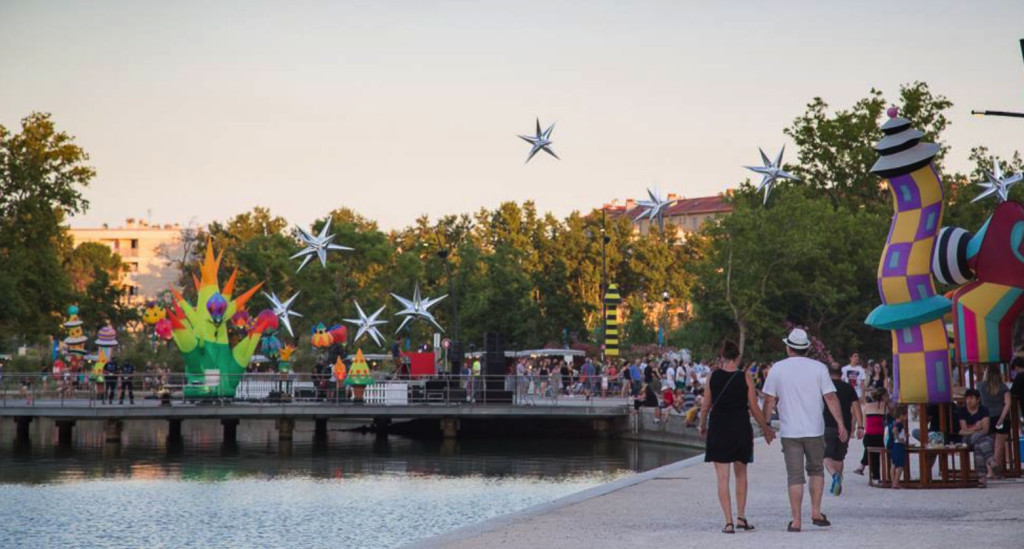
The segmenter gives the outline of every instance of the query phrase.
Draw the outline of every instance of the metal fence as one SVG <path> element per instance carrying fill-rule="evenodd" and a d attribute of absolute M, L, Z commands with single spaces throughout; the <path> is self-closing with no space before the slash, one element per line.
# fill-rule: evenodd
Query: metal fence
<path fill-rule="evenodd" d="M 237 383 L 214 372 L 191 382 L 183 373 L 157 373 L 139 372 L 127 379 L 120 376 L 110 376 L 99 382 L 83 372 L 59 376 L 36 374 L 5 374 L 0 377 L 0 407 L 48 406 L 79 407 L 172 404 L 213 402 L 222 403 L 340 405 L 357 401 L 365 405 L 401 406 L 415 404 L 466 405 L 566 405 L 589 406 L 626 404 L 628 399 L 618 398 L 618 388 L 613 386 L 603 392 L 599 378 L 587 383 L 577 380 L 564 384 L 554 376 L 544 380 L 531 376 L 476 376 L 442 375 L 400 378 L 374 373 L 374 383 L 363 387 L 345 385 L 328 375 L 308 373 L 246 373 L 238 375 Z M 194 395 L 205 387 L 213 388 L 233 386 L 233 396 Z"/>

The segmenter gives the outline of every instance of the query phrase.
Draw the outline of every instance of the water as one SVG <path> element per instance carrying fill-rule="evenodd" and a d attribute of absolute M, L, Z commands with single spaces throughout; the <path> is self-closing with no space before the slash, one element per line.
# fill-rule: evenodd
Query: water
<path fill-rule="evenodd" d="M 327 447 L 312 444 L 312 423 L 297 423 L 294 443 L 278 443 L 276 429 L 271 421 L 244 421 L 239 425 L 237 445 L 223 445 L 217 421 L 186 421 L 183 425 L 184 444 L 179 448 L 166 447 L 167 422 L 126 422 L 122 445 L 105 445 L 100 422 L 78 422 L 72 448 L 58 448 L 52 421 L 38 420 L 31 425 L 32 443 L 26 447 L 14 444 L 14 424 L 8 420 L 0 425 L 0 547 L 42 548 L 131 547 L 165 548 L 299 547 L 388 548 L 422 539 L 501 514 L 505 514 L 693 455 L 688 449 L 628 442 L 561 439 L 439 441 L 376 436 L 344 431 L 347 425 L 331 423 Z"/>

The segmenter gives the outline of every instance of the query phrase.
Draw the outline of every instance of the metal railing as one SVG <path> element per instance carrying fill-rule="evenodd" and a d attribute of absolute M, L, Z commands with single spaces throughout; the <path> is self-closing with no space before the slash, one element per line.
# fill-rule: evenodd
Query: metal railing
<path fill-rule="evenodd" d="M 481 376 L 439 375 L 400 378 L 378 372 L 373 373 L 374 383 L 366 386 L 352 386 L 339 382 L 329 374 L 301 373 L 246 373 L 226 377 L 212 371 L 205 376 L 187 376 L 182 373 L 165 373 L 137 372 L 127 381 L 121 376 L 109 376 L 98 382 L 89 373 L 80 372 L 57 376 L 52 374 L 3 374 L 0 378 L 0 407 L 45 406 L 78 407 L 199 404 L 204 403 L 231 404 L 286 405 L 292 403 L 308 405 L 339 405 L 358 402 L 363 405 L 400 406 L 419 404 L 455 405 L 578 406 L 618 406 L 628 404 L 632 399 L 619 397 L 619 388 L 611 384 L 604 392 L 599 378 L 588 384 L 577 380 L 565 385 L 554 376 L 544 380 L 533 376 Z"/>

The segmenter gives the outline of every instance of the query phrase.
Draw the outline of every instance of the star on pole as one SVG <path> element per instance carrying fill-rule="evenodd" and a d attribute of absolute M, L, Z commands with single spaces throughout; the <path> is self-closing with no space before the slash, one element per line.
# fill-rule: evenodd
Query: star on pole
<path fill-rule="evenodd" d="M 554 143 L 550 140 L 550 136 L 555 124 L 553 124 L 542 132 L 538 117 L 536 123 L 536 134 L 532 136 L 519 135 L 518 137 L 531 144 L 532 148 L 527 158 L 525 163 L 529 162 L 538 151 L 543 151 L 560 160 L 550 147 Z"/>
<path fill-rule="evenodd" d="M 782 158 L 785 146 L 783 146 L 776 158 L 774 162 L 770 161 L 763 151 L 759 149 L 764 166 L 744 166 L 749 170 L 762 175 L 762 179 L 758 187 L 758 192 L 764 191 L 764 204 L 766 204 L 772 188 L 780 179 L 790 179 L 799 182 L 799 178 L 782 169 Z"/>
<path fill-rule="evenodd" d="M 356 325 L 358 329 L 355 337 L 353 343 L 357 342 L 362 336 L 368 334 L 379 347 L 385 338 L 376 327 L 387 323 L 388 321 L 378 320 L 378 316 L 384 311 L 385 307 L 383 306 L 371 315 L 367 316 L 361 308 L 356 300 L 355 303 L 359 317 L 358 319 L 343 319 L 343 321 Z"/>
<path fill-rule="evenodd" d="M 393 293 L 390 294 L 400 302 L 404 309 L 396 313 L 396 316 L 403 316 L 405 317 L 396 331 L 397 335 L 407 323 L 414 320 L 421 319 L 431 323 L 443 332 L 444 331 L 436 321 L 432 313 L 429 312 L 429 308 L 435 305 L 447 297 L 447 294 L 437 298 L 422 298 L 418 284 L 415 285 L 413 298 L 410 300 Z"/>
<path fill-rule="evenodd" d="M 291 256 L 289 259 L 293 259 L 303 257 L 303 261 L 295 272 L 299 272 L 309 262 L 315 257 L 319 259 L 323 267 L 326 267 L 326 257 L 328 251 L 351 251 L 352 248 L 331 243 L 336 235 L 328 234 L 332 219 L 328 218 L 319 235 L 315 236 L 305 230 L 301 227 L 297 227 L 300 234 L 299 237 L 305 246 L 302 250 Z"/>
<path fill-rule="evenodd" d="M 650 200 L 641 200 L 637 202 L 638 206 L 647 208 L 638 218 L 639 219 L 646 217 L 653 221 L 657 219 L 660 230 L 664 231 L 663 218 L 663 210 L 674 201 L 662 199 L 658 189 L 651 190 L 649 187 L 647 190 Z"/>
<path fill-rule="evenodd" d="M 996 195 L 998 202 L 1004 202 L 1008 200 L 1008 193 L 1010 187 L 1024 179 L 1024 173 L 1019 173 L 1004 177 L 1000 163 L 994 156 L 992 159 L 993 167 L 993 171 L 984 171 L 988 181 L 978 183 L 985 189 L 977 197 L 972 200 L 972 203 L 977 202 L 989 196 Z"/>
<path fill-rule="evenodd" d="M 302 317 L 302 315 L 291 310 L 291 305 L 295 299 L 300 294 L 298 292 L 288 299 L 282 302 L 276 295 L 276 293 L 267 294 L 266 292 L 261 292 L 271 303 L 273 312 L 288 331 L 290 335 L 295 337 L 290 322 L 289 316 Z"/>

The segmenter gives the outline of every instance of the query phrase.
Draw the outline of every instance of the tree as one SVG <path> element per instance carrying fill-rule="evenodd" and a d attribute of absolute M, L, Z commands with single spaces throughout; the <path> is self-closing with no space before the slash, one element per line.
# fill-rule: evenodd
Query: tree
<path fill-rule="evenodd" d="M 849 109 L 829 113 L 829 105 L 820 97 L 815 97 L 784 133 L 792 138 L 799 148 L 797 156 L 798 163 L 792 167 L 792 172 L 800 177 L 801 182 L 787 184 L 809 188 L 829 198 L 834 207 L 888 209 L 888 190 L 879 185 L 879 178 L 869 171 L 879 157 L 874 147 L 881 137 L 879 123 L 888 103 L 879 90 L 871 89 L 868 96 L 858 101 Z M 945 96 L 933 94 L 925 82 L 901 85 L 898 102 L 900 115 L 913 121 L 915 127 L 923 132 L 925 141 L 938 143 L 941 148 L 935 162 L 941 171 L 941 161 L 948 148 L 942 140 L 942 133 L 950 123 L 943 113 L 953 105 Z"/>
<path fill-rule="evenodd" d="M 66 216 L 85 211 L 89 205 L 80 192 L 95 176 L 95 170 L 86 164 L 89 155 L 67 133 L 58 131 L 49 113 L 33 113 L 21 120 L 21 131 L 16 135 L 0 124 L 0 261 L 4 266 L 0 283 L 0 333 L 20 334 L 30 340 L 39 341 L 47 335 L 56 333 L 60 320 L 60 313 L 73 297 L 70 281 L 63 269 L 61 256 L 69 247 L 62 224 Z"/>

